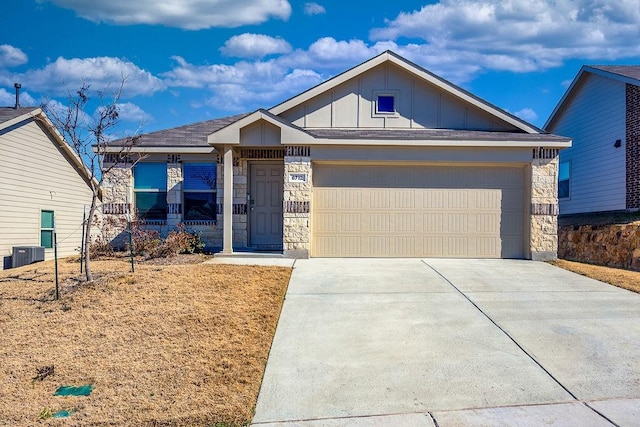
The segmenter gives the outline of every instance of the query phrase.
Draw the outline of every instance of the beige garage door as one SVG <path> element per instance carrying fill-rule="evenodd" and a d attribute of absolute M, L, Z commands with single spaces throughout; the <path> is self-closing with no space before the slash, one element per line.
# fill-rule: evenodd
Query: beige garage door
<path fill-rule="evenodd" d="M 412 257 L 521 258 L 524 254 L 524 168 L 520 167 L 337 165 L 313 164 L 312 235 L 312 257 Z"/>

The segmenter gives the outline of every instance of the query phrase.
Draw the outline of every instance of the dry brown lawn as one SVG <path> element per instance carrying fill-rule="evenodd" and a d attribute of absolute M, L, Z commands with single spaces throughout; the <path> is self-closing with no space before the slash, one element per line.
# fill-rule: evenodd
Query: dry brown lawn
<path fill-rule="evenodd" d="M 619 287 L 640 293 L 640 272 L 626 270 L 582 263 L 559 259 L 553 263 L 564 269 Z"/>
<path fill-rule="evenodd" d="M 182 264 L 175 265 L 137 264 L 135 273 L 129 273 L 129 264 L 124 260 L 93 261 L 93 270 L 99 278 L 94 284 L 78 286 L 70 277 L 77 276 L 78 263 L 62 259 L 60 266 L 63 289 L 60 302 L 53 299 L 54 279 L 52 261 L 0 272 L 0 425 L 13 426 L 53 425 L 58 426 L 204 426 L 244 424 L 251 419 L 269 350 L 291 270 L 287 268 Z M 54 397 L 55 390 L 62 385 L 78 386 L 92 383 L 95 388 L 89 397 Z M 40 381 L 34 380 L 40 368 L 53 365 L 56 372 Z M 53 419 L 45 415 L 64 409 L 76 410 L 69 418 Z"/>

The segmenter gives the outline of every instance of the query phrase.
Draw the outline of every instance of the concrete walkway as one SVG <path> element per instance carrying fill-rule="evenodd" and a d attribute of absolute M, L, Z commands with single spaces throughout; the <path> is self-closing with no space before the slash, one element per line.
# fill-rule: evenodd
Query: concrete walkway
<path fill-rule="evenodd" d="M 490 426 L 507 425 L 530 426 L 639 426 L 640 418 L 640 296 L 545 264 L 520 260 L 314 259 L 296 261 L 260 392 L 253 424 L 268 426 Z"/>

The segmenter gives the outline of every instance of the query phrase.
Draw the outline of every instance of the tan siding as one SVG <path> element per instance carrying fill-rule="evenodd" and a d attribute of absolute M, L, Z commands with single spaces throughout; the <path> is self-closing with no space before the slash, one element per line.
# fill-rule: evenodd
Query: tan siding
<path fill-rule="evenodd" d="M 245 128 L 241 129 L 241 139 L 246 145 L 257 146 L 269 146 L 280 145 L 280 128 L 263 120 L 261 120 Z"/>
<path fill-rule="evenodd" d="M 385 126 L 385 120 L 381 117 L 372 117 L 373 106 L 375 101 L 374 98 L 374 91 L 387 89 L 385 83 L 385 66 L 379 66 L 372 69 L 367 73 L 360 76 L 359 81 L 360 96 L 357 114 L 358 114 L 358 127 L 371 128 L 381 128 Z"/>
<path fill-rule="evenodd" d="M 332 127 L 345 128 L 354 128 L 358 126 L 357 117 L 357 113 L 354 114 L 359 101 L 358 82 L 359 81 L 353 80 L 337 87 L 334 91 L 333 112 L 332 116 L 333 120 Z"/>
<path fill-rule="evenodd" d="M 524 167 L 435 166 L 341 165 L 320 165 L 314 165 L 314 186 L 312 216 L 312 256 L 419 257 L 441 257 L 518 258 L 524 256 L 525 217 L 524 188 Z"/>
<path fill-rule="evenodd" d="M 413 85 L 413 80 L 406 72 L 395 66 L 387 66 L 386 87 L 385 89 L 397 92 L 398 96 L 396 108 L 398 112 L 398 117 L 390 118 L 386 119 L 385 127 L 409 128 L 412 124 L 411 119 L 413 115 L 412 107 Z"/>
<path fill-rule="evenodd" d="M 309 102 L 306 107 L 306 111 L 305 127 L 330 127 L 331 121 L 331 93 L 324 94 L 310 101 Z"/>
<path fill-rule="evenodd" d="M 46 134 L 35 122 L 31 121 L 0 136 L 0 144 L 3 154 L 0 159 L 0 256 L 9 256 L 14 245 L 40 245 L 40 210 L 53 210 L 56 215 L 60 257 L 76 254 L 75 248 L 80 247 L 83 206 L 91 202 L 91 193 L 87 185 Z M 54 250 L 47 250 L 47 259 L 51 258 Z"/>
<path fill-rule="evenodd" d="M 313 128 L 325 128 L 330 127 L 345 128 L 439 128 L 516 131 L 516 127 L 501 120 L 472 105 L 462 101 L 452 95 L 392 64 L 383 64 L 336 87 L 329 91 L 309 100 L 298 107 L 286 112 L 282 116 L 297 126 Z M 379 116 L 374 114 L 376 97 L 379 91 L 388 91 L 397 95 L 396 102 L 397 116 Z"/>
<path fill-rule="evenodd" d="M 439 124 L 440 98 L 440 94 L 431 86 L 420 85 L 416 83 L 414 86 L 412 113 L 413 120 L 412 127 L 421 128 L 437 128 Z"/>

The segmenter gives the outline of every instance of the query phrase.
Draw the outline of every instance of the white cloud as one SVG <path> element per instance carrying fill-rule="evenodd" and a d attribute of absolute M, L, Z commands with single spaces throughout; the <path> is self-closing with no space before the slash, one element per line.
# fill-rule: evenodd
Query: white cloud
<path fill-rule="evenodd" d="M 7 44 L 2 44 L 0 47 L 0 68 L 6 68 L 13 67 L 25 64 L 28 62 L 28 58 L 26 54 L 20 49 Z"/>
<path fill-rule="evenodd" d="M 309 88 L 321 82 L 324 78 L 313 70 L 295 67 L 291 67 L 276 60 L 247 62 L 241 61 L 231 65 L 218 64 L 202 66 L 188 63 L 182 57 L 174 57 L 177 67 L 163 75 L 168 85 L 174 87 L 205 88 L 209 90 L 211 94 L 207 103 L 219 109 L 233 111 L 246 111 L 270 105 Z"/>
<path fill-rule="evenodd" d="M 245 33 L 240 35 L 231 37 L 224 45 L 220 50 L 224 55 L 229 56 L 247 58 L 261 58 L 273 54 L 283 54 L 291 52 L 292 48 L 290 44 L 280 37 L 276 38 L 265 35 L 257 34 Z"/>
<path fill-rule="evenodd" d="M 530 123 L 536 121 L 538 117 L 534 110 L 530 108 L 524 108 L 514 113 L 512 113 L 512 114 L 521 119 Z"/>
<path fill-rule="evenodd" d="M 74 10 L 80 17 L 96 22 L 104 22 L 122 25 L 145 24 L 155 24 L 192 30 L 196 30 L 215 27 L 225 27 L 229 28 L 265 22 L 271 18 L 286 20 L 291 16 L 291 6 L 288 0 L 166 0 L 159 2 L 155 0 L 112 0 L 106 1 L 84 0 L 37 0 L 41 2 L 49 1 L 61 7 Z"/>
<path fill-rule="evenodd" d="M 0 75 L 0 84 L 9 85 L 13 81 L 22 82 L 23 86 L 31 90 L 54 95 L 66 95 L 69 91 L 73 92 L 82 86 L 83 81 L 90 85 L 93 90 L 104 90 L 106 94 L 116 91 L 124 78 L 123 96 L 127 97 L 144 94 L 151 94 L 165 88 L 164 83 L 158 78 L 128 61 L 112 57 L 78 58 L 68 59 L 60 57 L 54 62 L 49 64 L 42 68 L 11 75 L 5 74 Z"/>
<path fill-rule="evenodd" d="M 128 102 L 124 103 L 118 103 L 117 106 L 119 117 L 120 120 L 128 122 L 141 123 L 139 124 L 146 123 L 152 121 L 152 116 L 146 112 L 141 108 L 138 105 Z"/>
<path fill-rule="evenodd" d="M 373 29 L 370 33 L 371 40 L 398 40 L 404 38 L 421 39 L 426 42 L 410 49 L 428 51 L 434 56 L 455 54 L 460 56 L 459 65 L 463 67 L 521 72 L 537 71 L 561 65 L 564 60 L 572 58 L 593 59 L 613 59 L 640 55 L 640 44 L 628 41 L 640 39 L 640 8 L 636 0 L 622 0 L 614 2 L 602 0 L 442 0 L 437 3 L 424 6 L 419 10 L 401 13 L 394 19 L 387 21 L 385 27 Z"/>
<path fill-rule="evenodd" d="M 321 5 L 317 3 L 313 2 L 308 2 L 310 3 L 305 3 L 304 8 L 304 13 L 309 16 L 322 14 L 326 13 L 326 9 Z"/>
<path fill-rule="evenodd" d="M 15 90 L 7 90 L 3 88 L 0 88 L 0 106 L 5 107 L 13 107 L 15 104 Z M 38 106 L 39 104 L 29 93 L 21 91 L 19 97 L 20 106 L 31 106 Z"/>

